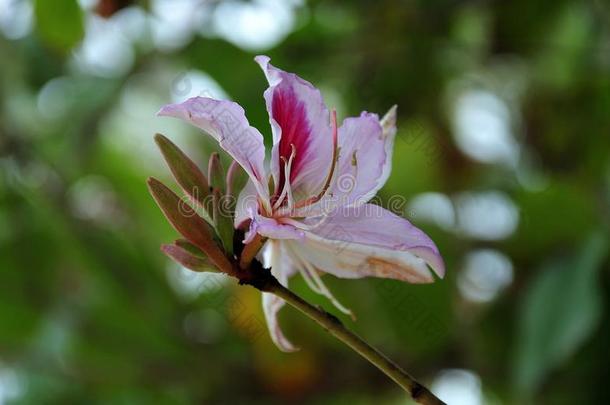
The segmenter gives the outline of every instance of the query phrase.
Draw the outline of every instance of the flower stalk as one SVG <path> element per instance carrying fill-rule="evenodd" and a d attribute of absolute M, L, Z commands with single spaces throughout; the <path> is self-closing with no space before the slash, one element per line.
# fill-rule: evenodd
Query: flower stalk
<path fill-rule="evenodd" d="M 356 352 L 381 371 L 407 392 L 413 400 L 420 404 L 427 405 L 440 405 L 445 403 L 436 396 L 412 376 L 378 350 L 373 347 L 356 334 L 350 330 L 335 316 L 319 307 L 313 305 L 282 285 L 269 272 L 262 277 L 258 277 L 239 283 L 251 285 L 263 292 L 273 294 L 285 301 L 290 305 L 314 321 L 332 335 Z"/>

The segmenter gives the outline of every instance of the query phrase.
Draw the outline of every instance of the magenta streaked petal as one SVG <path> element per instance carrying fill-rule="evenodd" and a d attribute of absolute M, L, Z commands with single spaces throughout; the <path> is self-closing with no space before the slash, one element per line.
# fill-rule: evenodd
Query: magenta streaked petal
<path fill-rule="evenodd" d="M 340 208 L 328 216 L 325 221 L 310 231 L 306 232 L 306 242 L 299 244 L 290 242 L 294 248 L 299 249 L 299 253 L 317 268 L 342 278 L 359 278 L 369 276 L 398 279 L 413 283 L 426 283 L 435 281 L 428 266 L 440 277 L 444 276 L 445 270 L 443 260 L 434 242 L 423 232 L 404 219 L 376 205 L 366 204 L 358 206 Z"/>
<path fill-rule="evenodd" d="M 266 177 L 264 167 L 265 150 L 262 136 L 258 130 L 250 126 L 242 107 L 233 101 L 217 100 L 205 97 L 193 97 L 182 103 L 166 105 L 157 114 L 161 116 L 169 116 L 182 119 L 202 129 L 219 142 L 221 147 L 240 164 L 257 185 L 259 193 L 266 195 Z"/>
<path fill-rule="evenodd" d="M 304 103 L 298 98 L 293 88 L 288 86 L 281 85 L 274 91 L 272 101 L 272 110 L 273 118 L 282 130 L 282 134 L 279 145 L 279 157 L 289 160 L 293 146 L 297 152 L 293 164 L 290 179 L 291 184 L 293 183 L 297 174 L 301 171 L 302 167 L 305 162 L 304 157 L 311 153 L 309 149 L 311 145 L 309 139 L 311 135 L 311 128 L 308 121 Z M 283 173 L 280 172 L 280 184 L 284 183 L 281 178 Z M 280 167 L 284 164 L 282 160 Z"/>
<path fill-rule="evenodd" d="M 273 146 L 271 160 L 271 169 L 275 180 L 277 193 L 281 192 L 283 185 L 283 158 L 289 160 L 293 144 L 296 150 L 291 173 L 292 190 L 296 199 L 303 199 L 316 195 L 320 190 L 326 178 L 331 164 L 333 143 L 329 111 L 323 101 L 320 91 L 311 84 L 294 74 L 285 72 L 271 65 L 267 56 L 257 56 L 255 59 L 264 71 L 270 86 L 264 94 L 273 134 Z"/>
<path fill-rule="evenodd" d="M 368 202 L 386 182 L 391 170 L 392 151 L 396 129 L 395 124 L 396 108 L 392 107 L 381 121 L 376 114 L 364 112 L 358 117 L 346 118 L 338 131 L 339 156 L 333 180 L 328 193 L 317 203 L 297 211 L 296 216 L 313 216 L 326 214 L 341 206 L 357 206 Z"/>

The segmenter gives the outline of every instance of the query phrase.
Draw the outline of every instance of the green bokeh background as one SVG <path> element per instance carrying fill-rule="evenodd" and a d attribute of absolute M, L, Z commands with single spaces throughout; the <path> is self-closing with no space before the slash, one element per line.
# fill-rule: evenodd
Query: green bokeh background
<path fill-rule="evenodd" d="M 303 350 L 284 355 L 273 346 L 266 331 L 258 292 L 218 277 L 197 276 L 176 267 L 159 252 L 159 245 L 177 237 L 146 192 L 145 179 L 152 174 L 170 183 L 168 172 L 154 146 L 153 133 L 162 131 L 202 164 L 215 146 L 194 129 L 154 114 L 162 104 L 199 94 L 229 97 L 245 107 L 249 120 L 271 141 L 262 95 L 267 83 L 252 58 L 261 52 L 270 55 L 274 64 L 314 82 L 343 118 L 364 110 L 381 113 L 398 104 L 398 129 L 392 173 L 377 202 L 402 214 L 434 238 L 447 263 L 447 278 L 432 285 L 418 286 L 378 279 L 348 280 L 323 277 L 340 301 L 357 313 L 358 321 L 342 318 L 349 326 L 425 382 L 451 404 L 610 404 L 608 381 L 609 342 L 610 104 L 610 8 L 606 1 L 310 1 L 296 2 L 144 1 L 0 0 L 0 367 L 0 404 L 85 403 L 286 404 L 409 404 L 403 393 L 380 373 L 291 308 L 281 311 L 281 322 L 288 336 Z M 310 301 L 330 308 L 329 302 L 311 292 L 297 276 L 291 286 Z M 234 19 L 246 10 L 259 10 L 249 19 Z M 190 2 L 196 12 L 179 13 Z M 470 259 L 490 256 L 496 260 L 477 262 Z M 219 20 L 234 21 L 229 30 Z"/>

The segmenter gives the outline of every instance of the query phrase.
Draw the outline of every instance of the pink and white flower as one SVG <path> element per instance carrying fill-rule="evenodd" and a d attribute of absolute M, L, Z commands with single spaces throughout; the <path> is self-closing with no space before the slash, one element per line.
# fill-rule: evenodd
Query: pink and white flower
<path fill-rule="evenodd" d="M 394 106 L 381 120 L 377 114 L 363 112 L 360 116 L 346 118 L 338 128 L 335 112 L 327 108 L 318 89 L 295 74 L 283 71 L 271 65 L 267 56 L 257 56 L 256 60 L 263 70 L 270 85 L 264 94 L 273 136 L 269 169 L 265 165 L 265 150 L 261 133 L 249 125 L 243 109 L 234 102 L 197 96 L 179 104 L 167 105 L 160 110 L 159 115 L 181 118 L 202 129 L 216 139 L 220 145 L 248 174 L 250 180 L 239 195 L 235 216 L 235 228 L 247 228 L 245 243 L 264 237 L 263 256 L 273 275 L 285 286 L 294 274 L 300 273 L 311 288 L 330 299 L 337 308 L 346 313 L 351 313 L 335 299 L 319 277 L 321 272 L 344 278 L 379 277 L 396 279 L 414 283 L 434 282 L 433 272 L 440 277 L 444 276 L 444 264 L 437 248 L 431 239 L 408 221 L 379 206 L 367 203 L 384 184 L 390 174 L 393 143 L 396 131 L 396 110 Z M 263 307 L 273 341 L 284 351 L 296 350 L 278 327 L 277 313 L 285 303 L 279 297 L 263 293 Z"/>

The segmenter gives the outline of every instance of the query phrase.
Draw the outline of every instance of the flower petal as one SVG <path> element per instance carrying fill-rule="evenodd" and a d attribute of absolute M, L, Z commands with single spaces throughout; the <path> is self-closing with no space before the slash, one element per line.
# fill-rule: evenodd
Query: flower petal
<path fill-rule="evenodd" d="M 303 240 L 305 236 L 305 232 L 290 224 L 278 222 L 276 219 L 263 216 L 255 212 L 251 213 L 252 220 L 249 231 L 246 235 L 244 243 L 249 243 L 256 233 L 268 238 L 278 240 L 282 239 Z"/>
<path fill-rule="evenodd" d="M 358 278 L 369 276 L 398 279 L 413 283 L 424 283 L 433 282 L 434 278 L 427 266 L 431 267 L 439 277 L 443 277 L 445 272 L 443 260 L 436 246 L 427 235 L 404 219 L 395 215 L 379 206 L 371 204 L 365 204 L 357 207 L 343 207 L 330 214 L 325 221 L 306 233 L 305 242 L 301 244 L 290 242 L 292 247 L 299 250 L 299 254 L 319 269 L 339 277 L 348 278 Z"/>
<path fill-rule="evenodd" d="M 327 176 L 332 161 L 333 145 L 329 111 L 323 101 L 320 91 L 311 84 L 294 74 L 285 72 L 271 65 L 267 56 L 258 56 L 254 58 L 264 71 L 270 86 L 264 94 L 273 134 L 273 146 L 271 160 L 271 169 L 275 180 L 276 194 L 280 194 L 284 184 L 284 172 L 283 167 L 290 157 L 294 145 L 296 153 L 290 175 L 290 180 L 295 198 L 302 199 L 316 195 L 320 190 Z"/>
<path fill-rule="evenodd" d="M 236 202 L 235 210 L 234 227 L 239 229 L 244 223 L 244 222 L 253 217 L 253 212 L 257 212 L 259 207 L 258 198 L 258 193 L 255 185 L 250 178 L 241 191 Z"/>
<path fill-rule="evenodd" d="M 392 107 L 380 122 L 377 114 L 363 112 L 359 117 L 347 118 L 339 129 L 338 140 L 340 150 L 339 160 L 337 164 L 337 176 L 331 192 L 340 205 L 360 205 L 369 201 L 385 183 L 391 170 L 392 149 L 394 141 L 396 108 Z"/>
<path fill-rule="evenodd" d="M 382 118 L 380 122 L 382 129 L 382 137 L 385 143 L 384 145 L 386 154 L 386 160 L 384 163 L 381 175 L 377 181 L 377 187 L 371 197 L 386 183 L 391 171 L 393 151 L 394 141 L 397 130 L 396 125 L 396 116 L 397 106 L 393 105 Z"/>
<path fill-rule="evenodd" d="M 272 294 L 266 293 L 262 294 L 263 309 L 271 337 L 273 341 L 279 349 L 285 352 L 293 352 L 299 350 L 285 337 L 280 328 L 277 317 L 278 312 L 285 304 L 284 300 Z M 271 268 L 272 273 L 282 285 L 288 287 L 288 278 L 295 273 L 294 268 L 289 257 L 286 253 L 281 243 L 277 241 L 268 241 L 263 250 L 264 265 Z"/>
<path fill-rule="evenodd" d="M 262 195 L 267 196 L 264 163 L 265 151 L 262 136 L 258 130 L 250 126 L 242 107 L 233 101 L 217 100 L 205 97 L 193 97 L 182 103 L 166 105 L 157 114 L 161 116 L 169 116 L 182 119 L 204 130 L 220 143 L 221 147 L 240 164 L 257 185 L 257 188 Z"/>
<path fill-rule="evenodd" d="M 327 214 L 342 206 L 356 206 L 368 202 L 386 182 L 391 170 L 392 153 L 395 134 L 396 106 L 389 110 L 381 121 L 376 114 L 364 112 L 358 117 L 346 118 L 338 131 L 339 155 L 335 173 L 329 190 L 319 202 L 296 211 L 294 215 L 308 217 Z"/>

